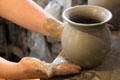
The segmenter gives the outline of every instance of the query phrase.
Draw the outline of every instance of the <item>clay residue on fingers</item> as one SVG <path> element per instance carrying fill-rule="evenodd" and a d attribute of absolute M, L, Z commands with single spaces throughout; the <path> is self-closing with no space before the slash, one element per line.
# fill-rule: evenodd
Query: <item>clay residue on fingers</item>
<path fill-rule="evenodd" d="M 52 66 L 53 68 L 52 64 L 44 62 L 43 61 L 42 72 L 46 74 L 47 74 L 48 77 L 52 77 L 53 75 Z"/>

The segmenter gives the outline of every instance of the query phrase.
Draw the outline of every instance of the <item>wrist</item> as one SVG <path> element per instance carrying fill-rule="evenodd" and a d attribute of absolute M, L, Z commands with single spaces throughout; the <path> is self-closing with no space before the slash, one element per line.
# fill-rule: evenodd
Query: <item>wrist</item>
<path fill-rule="evenodd" d="M 18 63 L 8 61 L 0 57 L 0 76 L 1 78 L 5 78 L 9 79 L 7 78 L 12 79 L 16 79 L 20 77 L 22 72 L 22 68 L 18 65 Z"/>
<path fill-rule="evenodd" d="M 53 69 L 53 65 L 50 63 L 43 62 L 43 66 L 42 71 L 44 73 L 48 76 L 48 78 L 52 77 L 54 75 L 53 71 L 54 73 Z"/>

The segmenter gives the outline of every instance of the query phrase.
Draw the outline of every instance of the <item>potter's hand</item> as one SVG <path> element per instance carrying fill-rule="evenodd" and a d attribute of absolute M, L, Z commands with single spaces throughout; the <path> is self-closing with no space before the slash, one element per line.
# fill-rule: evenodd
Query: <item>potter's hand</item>
<path fill-rule="evenodd" d="M 52 69 L 49 65 L 48 67 L 48 64 L 39 60 L 35 58 L 27 57 L 23 58 L 19 63 L 20 67 L 21 65 L 23 69 L 24 74 L 25 72 L 26 79 L 33 78 L 41 78 L 46 79 L 52 76 Z"/>
<path fill-rule="evenodd" d="M 71 64 L 51 64 L 43 62 L 42 62 L 39 60 L 35 58 L 25 57 L 27 58 L 23 58 L 19 63 L 23 68 L 25 70 L 23 70 L 25 74 L 26 78 L 42 78 L 46 79 L 51 77 L 54 76 L 66 75 L 71 74 L 79 73 L 79 72 L 81 68 L 78 66 Z"/>
<path fill-rule="evenodd" d="M 81 69 L 81 67 L 76 65 L 70 64 L 54 64 L 53 67 L 54 76 L 66 75 L 79 73 Z"/>

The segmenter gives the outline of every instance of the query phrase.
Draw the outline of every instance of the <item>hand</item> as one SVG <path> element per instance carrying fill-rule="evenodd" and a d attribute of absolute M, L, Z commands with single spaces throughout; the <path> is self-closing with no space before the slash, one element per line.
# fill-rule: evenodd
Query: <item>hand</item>
<path fill-rule="evenodd" d="M 23 58 L 19 63 L 19 65 L 21 65 L 23 69 L 23 71 L 26 77 L 26 79 L 33 78 L 42 78 L 46 79 L 52 76 L 52 69 L 50 68 L 46 65 L 47 63 L 41 61 L 35 58 L 27 57 Z"/>
<path fill-rule="evenodd" d="M 54 76 L 66 75 L 79 73 L 81 69 L 80 66 L 75 65 L 71 64 L 51 64 L 43 62 L 42 62 L 39 60 L 35 58 L 26 57 L 24 58 L 18 63 L 23 67 L 23 71 L 26 77 L 26 79 L 31 78 L 41 78 L 46 79 L 51 77 Z"/>
<path fill-rule="evenodd" d="M 80 72 L 81 68 L 82 67 L 72 64 L 54 64 L 53 67 L 53 72 L 55 76 L 64 75 L 75 74 Z"/>

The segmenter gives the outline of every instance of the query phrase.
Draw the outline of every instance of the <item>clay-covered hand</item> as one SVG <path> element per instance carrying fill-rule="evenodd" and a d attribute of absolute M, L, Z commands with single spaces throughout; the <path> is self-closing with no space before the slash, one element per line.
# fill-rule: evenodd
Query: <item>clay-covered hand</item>
<path fill-rule="evenodd" d="M 54 64 L 53 66 L 53 70 L 54 76 L 66 75 L 73 74 L 80 73 L 81 67 L 73 64 L 64 64 L 60 63 L 62 64 Z"/>
<path fill-rule="evenodd" d="M 46 79 L 52 76 L 52 68 L 47 65 L 47 63 L 43 62 L 38 59 L 30 57 L 26 57 L 22 59 L 19 63 L 19 64 L 23 69 L 23 71 L 26 77 L 25 76 L 26 79 L 35 78 L 41 78 Z"/>
<path fill-rule="evenodd" d="M 19 63 L 23 68 L 24 70 L 23 71 L 26 77 L 26 79 L 29 78 L 41 78 L 46 79 L 51 77 L 54 76 L 67 75 L 72 74 L 79 73 L 81 68 L 79 66 L 71 64 L 52 64 L 43 62 L 35 58 L 26 57 L 22 59 Z"/>

